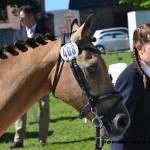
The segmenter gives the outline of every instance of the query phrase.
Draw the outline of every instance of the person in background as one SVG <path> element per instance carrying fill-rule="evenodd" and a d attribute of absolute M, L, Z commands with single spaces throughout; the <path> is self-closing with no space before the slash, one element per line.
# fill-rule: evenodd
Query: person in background
<path fill-rule="evenodd" d="M 23 40 L 24 42 L 27 38 L 31 38 L 34 37 L 38 35 L 45 35 L 46 32 L 43 26 L 41 27 L 36 21 L 35 11 L 33 7 L 28 5 L 26 5 L 19 8 L 19 10 L 18 15 L 19 13 L 19 20 L 22 26 L 22 29 L 16 32 L 13 39 L 14 42 Z M 39 101 L 40 108 L 39 127 L 39 145 L 43 146 L 46 144 L 46 140 L 48 135 L 49 125 L 50 116 L 49 99 L 49 95 L 44 95 Z M 14 138 L 14 142 L 11 146 L 10 144 L 10 148 L 19 148 L 23 147 L 23 141 L 25 136 L 26 130 L 26 112 L 24 115 L 15 122 L 15 126 L 16 132 Z"/>
<path fill-rule="evenodd" d="M 150 24 L 143 24 L 135 30 L 133 36 L 133 52 L 134 62 L 123 71 L 117 80 L 115 87 L 121 94 L 123 98 L 131 117 L 131 123 L 128 129 L 124 135 L 123 136 L 115 137 L 111 139 L 111 150 L 149 150 L 150 148 Z"/>

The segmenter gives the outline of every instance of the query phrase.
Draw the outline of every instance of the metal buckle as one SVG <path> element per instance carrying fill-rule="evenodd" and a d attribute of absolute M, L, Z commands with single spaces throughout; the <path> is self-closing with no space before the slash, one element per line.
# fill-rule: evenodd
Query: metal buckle
<path fill-rule="evenodd" d="M 91 112 L 96 116 L 92 119 L 92 123 L 94 127 L 98 127 L 94 124 L 94 122 L 97 118 L 97 121 L 98 119 L 100 130 L 103 126 L 102 118 L 105 116 L 99 116 L 97 113 L 97 108 L 96 107 L 92 107 L 91 110 Z"/>

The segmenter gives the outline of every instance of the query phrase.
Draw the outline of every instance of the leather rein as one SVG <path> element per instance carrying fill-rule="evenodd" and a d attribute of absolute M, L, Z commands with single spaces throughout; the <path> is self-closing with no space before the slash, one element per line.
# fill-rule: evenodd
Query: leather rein
<path fill-rule="evenodd" d="M 102 128 L 103 124 L 103 119 L 107 117 L 111 114 L 115 107 L 120 103 L 121 99 L 121 95 L 117 92 L 116 91 L 108 93 L 105 93 L 96 97 L 95 97 L 90 94 L 88 89 L 84 81 L 85 81 L 85 79 L 80 67 L 79 66 L 76 60 L 76 58 L 75 58 L 70 61 L 67 62 L 70 64 L 70 67 L 75 78 L 83 92 L 87 100 L 87 103 L 81 111 L 79 115 L 80 120 L 81 119 L 85 117 L 87 113 L 91 111 L 94 116 L 95 116 L 92 121 L 93 126 L 94 124 L 95 123 L 93 122 L 98 121 L 98 125 L 94 127 L 96 127 L 96 145 L 95 150 L 101 150 L 103 145 L 102 142 L 102 140 L 100 134 L 100 129 Z M 105 116 L 99 116 L 99 113 L 98 115 L 96 106 L 100 103 L 108 99 L 112 98 L 114 97 L 118 97 L 118 99 L 112 107 L 110 108 Z M 55 91 L 60 74 L 59 75 L 60 65 L 62 59 L 60 55 L 59 56 L 57 63 L 55 74 L 52 87 L 52 93 L 55 98 Z M 70 42 L 70 39 L 71 33 L 65 33 L 62 35 L 61 42 L 61 46 L 62 46 Z M 96 53 L 101 54 L 99 50 L 91 48 L 86 47 L 82 47 L 78 46 L 79 50 L 82 51 L 83 49 L 89 51 L 95 52 Z"/>

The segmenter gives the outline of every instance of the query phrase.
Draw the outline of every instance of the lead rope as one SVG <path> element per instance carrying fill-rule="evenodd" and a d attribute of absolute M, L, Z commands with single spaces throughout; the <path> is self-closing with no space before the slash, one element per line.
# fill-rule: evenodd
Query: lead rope
<path fill-rule="evenodd" d="M 105 116 L 101 116 L 99 117 L 97 113 L 97 109 L 95 108 L 91 108 L 91 112 L 96 116 L 92 119 L 92 123 L 93 125 L 96 129 L 96 137 L 95 138 L 96 142 L 95 146 L 95 150 L 102 150 L 103 145 L 103 141 L 101 136 L 100 135 L 100 130 L 103 126 L 102 118 Z M 94 122 L 97 118 L 98 123 L 99 121 L 99 126 L 94 126 Z"/>
<path fill-rule="evenodd" d="M 96 127 L 96 137 L 95 138 L 96 142 L 95 146 L 95 150 L 102 150 L 103 142 L 103 141 L 100 135 L 100 127 L 98 127 L 100 126 Z"/>

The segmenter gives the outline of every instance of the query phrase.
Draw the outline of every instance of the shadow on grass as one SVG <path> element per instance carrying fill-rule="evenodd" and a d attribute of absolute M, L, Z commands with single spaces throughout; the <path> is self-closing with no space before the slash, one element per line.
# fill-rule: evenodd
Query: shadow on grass
<path fill-rule="evenodd" d="M 37 140 L 39 136 L 39 132 L 26 132 L 26 136 L 25 139 L 36 138 Z M 14 139 L 14 137 L 15 133 L 10 132 L 6 132 L 5 135 L 6 142 L 13 141 Z M 48 136 L 51 136 L 53 133 L 53 131 L 49 131 Z M 0 143 L 3 142 L 5 141 L 0 141 Z"/>
<path fill-rule="evenodd" d="M 67 142 L 68 141 L 60 142 L 56 142 L 50 144 L 63 144 L 76 143 L 83 142 L 96 140 L 95 139 L 94 137 L 89 137 L 89 138 L 78 140 L 69 141 Z"/>
<path fill-rule="evenodd" d="M 55 123 L 55 122 L 64 120 L 68 120 L 72 121 L 78 119 L 78 116 L 75 116 L 71 117 L 60 117 L 53 119 L 50 120 L 50 122 Z"/>
<path fill-rule="evenodd" d="M 26 139 L 31 138 L 38 138 L 39 136 L 39 132 L 27 132 L 26 135 Z M 48 134 L 48 136 L 51 136 L 52 135 L 54 131 L 49 131 Z"/>
<path fill-rule="evenodd" d="M 50 124 L 51 122 L 54 123 L 58 121 L 68 120 L 72 121 L 80 118 L 78 116 L 74 116 L 70 117 L 71 116 L 65 117 L 61 116 L 63 117 L 59 117 L 51 119 L 50 120 Z M 30 122 L 30 125 L 36 124 L 38 122 Z"/>

